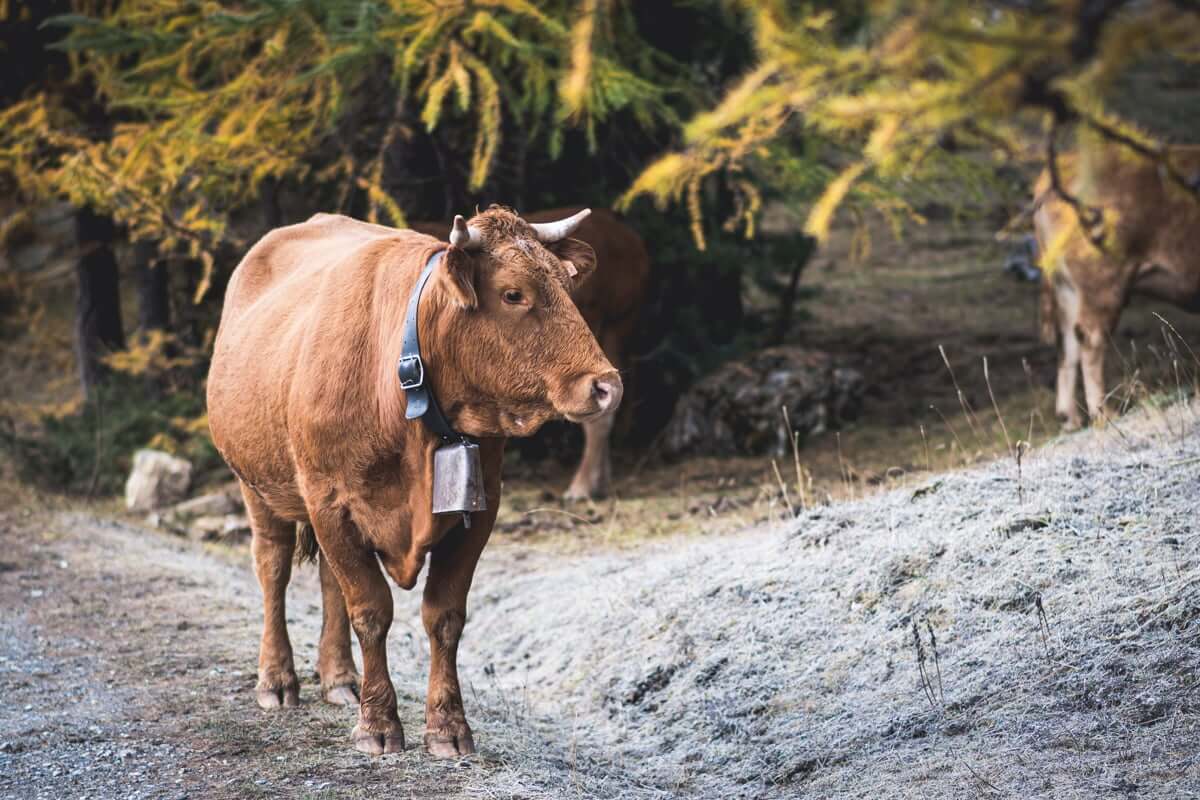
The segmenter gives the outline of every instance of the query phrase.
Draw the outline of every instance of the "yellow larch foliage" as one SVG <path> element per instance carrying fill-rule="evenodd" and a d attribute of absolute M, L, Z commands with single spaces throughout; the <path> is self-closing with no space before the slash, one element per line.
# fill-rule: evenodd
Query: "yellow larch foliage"
<path fill-rule="evenodd" d="M 1047 140 L 1078 128 L 1100 131 L 1138 157 L 1161 158 L 1159 145 L 1120 118 L 1104 101 L 1113 82 L 1138 60 L 1154 52 L 1195 53 L 1200 50 L 1200 17 L 1169 0 L 1110 6 L 1098 19 L 1092 4 L 1061 0 L 1032 4 L 1001 4 L 955 0 L 871 0 L 814 13 L 808 5 L 776 0 L 741 0 L 738 4 L 752 22 L 759 63 L 710 110 L 687 122 L 683 147 L 653 162 L 635 181 L 621 203 L 645 194 L 659 201 L 687 199 L 698 232 L 696 183 L 719 169 L 736 195 L 750 187 L 787 190 L 798 154 L 834 167 L 810 208 L 806 229 L 819 237 L 827 235 L 835 211 L 844 204 L 879 209 L 896 223 L 914 217 L 901 195 L 924 182 L 979 173 L 978 154 L 1002 162 L 1044 160 Z"/>
<path fill-rule="evenodd" d="M 111 127 L 97 130 L 63 95 L 48 91 L 0 109 L 0 175 L 30 198 L 63 197 L 111 215 L 138 239 L 156 241 L 164 252 L 185 251 L 205 265 L 200 294 L 210 285 L 219 244 L 233 240 L 232 214 L 258 197 L 267 179 L 363 193 L 372 219 L 402 226 L 406 214 L 384 183 L 386 151 L 404 125 L 400 110 L 413 109 L 429 131 L 448 126 L 470 133 L 468 186 L 479 191 L 495 168 L 507 121 L 541 135 L 543 146 L 555 151 L 566 126 L 591 127 L 616 110 L 629 110 L 648 125 L 668 112 L 659 106 L 660 87 L 631 64 L 642 58 L 631 19 L 618 4 L 573 0 L 326 0 L 294 4 L 268 0 L 124 0 L 119 3 L 73 0 L 74 14 L 51 20 L 73 65 L 72 85 L 92 89 Z M 366 117 L 384 146 L 353 148 L 354 127 Z M 582 49 L 577 46 L 579 25 L 587 20 L 592 29 Z M 390 120 L 373 111 L 381 106 L 396 110 Z M 590 60 L 592 68 L 579 71 L 579 59 Z M 36 0 L 15 0 L 20 11 Z"/>

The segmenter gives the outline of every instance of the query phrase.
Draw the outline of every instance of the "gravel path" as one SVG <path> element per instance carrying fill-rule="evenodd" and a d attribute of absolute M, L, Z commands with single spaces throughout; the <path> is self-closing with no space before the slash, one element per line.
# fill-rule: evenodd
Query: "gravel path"
<path fill-rule="evenodd" d="M 678 538 L 627 551 L 568 557 L 505 540 L 489 549 L 477 577 L 460 662 L 480 756 L 458 762 L 434 762 L 418 750 L 372 760 L 351 751 L 346 740 L 354 712 L 317 704 L 312 669 L 319 623 L 318 590 L 311 569 L 294 578 L 288 606 L 306 703 L 294 713 L 263 714 L 253 703 L 259 593 L 244 550 L 206 549 L 84 511 L 7 512 L 0 529 L 0 797 L 365 797 L 369 796 L 576 797 L 1192 797 L 1200 793 L 1200 428 L 1195 408 L 1178 407 L 1168 415 L 1129 417 L 1107 430 L 1068 438 L 1026 458 L 1019 481 L 1012 462 L 935 477 L 921 485 L 809 512 L 790 523 L 731 536 Z M 416 610 L 420 594 L 398 593 L 391 662 L 409 741 L 419 741 L 427 651 Z"/>

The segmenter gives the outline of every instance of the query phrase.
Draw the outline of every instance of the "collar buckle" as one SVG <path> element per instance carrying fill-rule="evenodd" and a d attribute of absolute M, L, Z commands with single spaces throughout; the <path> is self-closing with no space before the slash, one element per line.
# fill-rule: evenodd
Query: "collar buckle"
<path fill-rule="evenodd" d="M 402 390 L 408 391 L 414 390 L 423 387 L 425 380 L 425 372 L 422 357 L 418 354 L 406 354 L 399 359 L 397 370 Z"/>

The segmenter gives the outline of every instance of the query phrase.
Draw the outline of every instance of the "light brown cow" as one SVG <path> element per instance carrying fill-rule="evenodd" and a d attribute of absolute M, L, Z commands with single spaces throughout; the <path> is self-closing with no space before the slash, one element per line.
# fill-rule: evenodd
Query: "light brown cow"
<path fill-rule="evenodd" d="M 608 359 L 620 371 L 628 368 L 630 348 L 640 312 L 647 295 L 650 270 L 648 253 L 640 236 L 614 213 L 605 209 L 597 209 L 582 223 L 572 236 L 591 245 L 601 267 L 594 278 L 580 286 L 573 298 Z M 610 439 L 615 417 L 609 417 L 584 423 L 585 445 L 580 463 L 563 496 L 567 501 L 605 497 L 610 490 L 611 480 Z M 524 217 L 531 222 L 543 223 L 571 216 L 579 212 L 578 206 L 535 212 Z M 442 222 L 415 222 L 412 229 L 438 236 L 447 227 Z"/>
<path fill-rule="evenodd" d="M 422 610 L 431 656 L 424 745 L 438 757 L 474 752 L 473 736 L 465 717 L 455 662 L 474 567 L 493 526 L 500 499 L 500 471 L 505 437 L 528 435 L 552 417 L 589 423 L 612 415 L 621 398 L 622 384 L 568 294 L 597 264 L 591 246 L 566 236 L 575 224 L 532 226 L 506 209 L 493 207 L 463 225 L 457 220 L 453 247 L 424 235 L 326 214 L 270 233 L 252 248 L 233 274 L 227 292 L 208 381 L 208 416 L 214 442 L 240 481 L 253 528 L 252 553 L 264 596 L 264 621 L 256 693 L 261 707 L 297 706 L 298 683 L 285 621 L 284 601 L 299 524 L 311 527 L 318 548 L 324 615 L 317 665 L 324 698 L 336 704 L 354 702 L 358 680 L 350 649 L 349 628 L 356 631 L 363 657 L 359 717 L 351 738 L 358 749 L 374 754 L 402 750 L 404 739 L 387 665 L 386 638 L 393 616 L 392 597 L 383 572 L 409 590 L 429 558 Z M 417 277 L 434 252 L 446 252 L 422 295 L 418 324 L 427 377 L 451 426 L 480 441 L 487 506 L 464 527 L 461 516 L 432 514 L 433 454 L 441 442 L 418 420 L 405 420 L 406 398 L 397 376 L 405 309 Z"/>
<path fill-rule="evenodd" d="M 1048 343 L 1059 343 L 1060 353 L 1056 393 L 1056 412 L 1069 428 L 1078 427 L 1082 420 L 1076 401 L 1077 376 L 1082 369 L 1087 412 L 1094 421 L 1105 418 L 1104 360 L 1108 337 L 1116 327 L 1121 312 L 1133 293 L 1156 297 L 1193 311 L 1200 311 L 1200 204 L 1194 194 L 1149 160 L 1127 153 L 1114 153 L 1111 149 L 1089 155 L 1091 169 L 1083 170 L 1078 154 L 1058 158 L 1059 170 L 1068 193 L 1094 208 L 1102 208 L 1113 227 L 1101 250 L 1090 242 L 1077 222 L 1075 212 L 1053 189 L 1048 170 L 1036 181 L 1034 221 L 1041 253 L 1060 254 L 1050 266 L 1041 290 L 1042 336 Z M 1167 157 L 1177 175 L 1191 181 L 1200 175 L 1200 146 L 1172 147 Z"/>

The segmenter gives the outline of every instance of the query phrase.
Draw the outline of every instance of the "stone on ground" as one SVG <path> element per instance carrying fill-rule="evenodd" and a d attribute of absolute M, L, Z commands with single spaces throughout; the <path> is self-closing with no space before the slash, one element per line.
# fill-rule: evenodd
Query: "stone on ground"
<path fill-rule="evenodd" d="M 153 511 L 183 500 L 186 496 L 191 482 L 193 468 L 189 462 L 161 451 L 142 449 L 135 454 L 133 466 L 125 487 L 126 508 L 130 511 Z"/>
<path fill-rule="evenodd" d="M 680 398 L 664 436 L 664 449 L 668 456 L 703 455 L 782 455 L 790 451 L 792 433 L 799 435 L 800 441 L 858 417 L 865 385 L 864 377 L 858 370 L 841 363 L 828 354 L 799 347 L 772 347 L 726 364 L 699 381 Z M 789 414 L 786 423 L 782 410 L 785 405 Z"/>
<path fill-rule="evenodd" d="M 149 516 L 149 523 L 177 534 L 200 540 L 238 540 L 248 535 L 250 531 L 248 520 L 244 513 L 244 503 L 236 483 L 231 483 L 221 489 L 185 500 Z"/>

